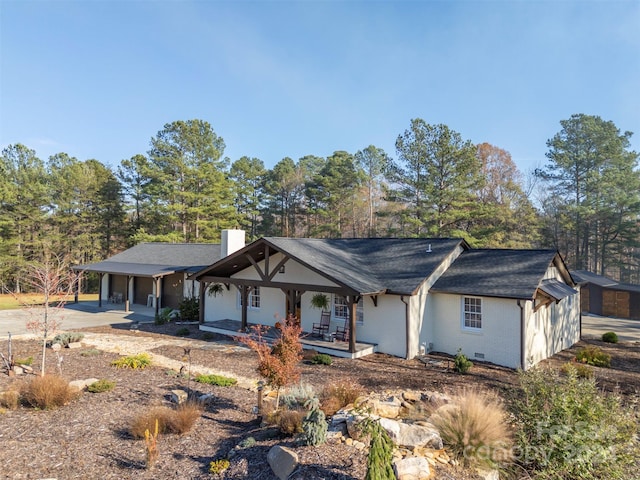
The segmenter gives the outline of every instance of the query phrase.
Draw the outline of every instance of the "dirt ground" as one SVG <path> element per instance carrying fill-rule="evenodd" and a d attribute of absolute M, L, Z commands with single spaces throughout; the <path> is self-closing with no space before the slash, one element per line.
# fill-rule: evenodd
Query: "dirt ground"
<path fill-rule="evenodd" d="M 366 471 L 366 453 L 346 444 L 326 444 L 319 447 L 308 447 L 297 444 L 290 438 L 283 438 L 274 427 L 262 427 L 252 411 L 258 400 L 255 393 L 239 387 L 216 387 L 187 381 L 173 370 L 154 366 L 140 371 L 113 368 L 110 364 L 119 354 L 91 351 L 90 344 L 80 349 L 63 349 L 62 374 L 66 379 L 104 378 L 117 382 L 114 390 L 101 394 L 84 393 L 69 405 L 53 410 L 39 411 L 23 406 L 0 414 L 0 478 L 13 479 L 55 478 L 60 479 L 195 479 L 214 478 L 275 480 L 266 460 L 267 453 L 274 444 L 290 445 L 299 454 L 300 464 L 290 479 L 363 479 Z M 348 378 L 360 384 L 368 391 L 403 389 L 425 390 L 452 393 L 458 388 L 473 385 L 495 390 L 506 399 L 517 394 L 518 376 L 513 370 L 477 361 L 467 376 L 452 372 L 451 356 L 433 354 L 427 364 L 416 359 L 408 361 L 382 354 L 375 354 L 358 360 L 335 359 L 331 366 L 302 364 L 302 381 L 313 385 L 317 390 L 338 380 Z M 146 471 L 144 463 L 144 442 L 133 438 L 128 432 L 128 425 L 133 417 L 151 406 L 167 403 L 171 389 L 190 388 L 198 394 L 212 393 L 214 398 L 192 430 L 183 435 L 164 435 L 159 438 L 159 459 L 152 469 Z M 255 353 L 242 348 L 220 349 L 217 341 L 229 338 L 215 336 L 204 341 L 196 326 L 191 326 L 191 363 L 231 372 L 239 376 L 257 378 Z M 598 383 L 604 390 L 619 392 L 631 399 L 640 394 L 640 347 L 636 344 L 607 344 L 590 340 L 610 353 L 613 359 L 611 369 L 595 369 Z M 175 331 L 184 326 L 169 326 L 142 325 L 139 332 L 102 326 L 86 332 L 175 339 Z M 226 457 L 231 449 L 250 436 L 255 438 L 256 446 L 238 450 L 228 470 L 216 477 L 208 473 L 209 463 L 213 460 Z M 13 343 L 15 358 L 34 357 L 34 367 L 40 365 L 40 348 L 34 340 L 20 340 Z M 184 347 L 164 344 L 149 352 L 173 359 L 186 365 Z M 472 479 L 474 475 L 449 465 L 436 470 L 434 479 Z M 29 379 L 24 377 L 11 378 L 3 374 L 0 378 L 0 391 L 19 388 Z M 570 360 L 582 343 L 544 363 L 556 367 Z M 49 349 L 47 355 L 50 372 L 56 372 L 56 355 Z M 2 343 L 0 350 L 6 353 L 6 344 Z"/>

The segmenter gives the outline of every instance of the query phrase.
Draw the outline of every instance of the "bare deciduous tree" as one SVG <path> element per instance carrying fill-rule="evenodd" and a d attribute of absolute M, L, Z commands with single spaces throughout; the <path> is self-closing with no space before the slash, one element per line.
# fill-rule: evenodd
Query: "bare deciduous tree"
<path fill-rule="evenodd" d="M 41 376 L 45 374 L 46 356 L 46 346 L 48 337 L 60 327 L 63 315 L 62 314 L 65 305 L 72 294 L 78 281 L 78 275 L 69 268 L 69 264 L 66 260 L 56 256 L 53 256 L 42 262 L 28 263 L 26 276 L 23 280 L 30 291 L 42 295 L 43 299 L 42 304 L 29 302 L 19 298 L 20 303 L 30 312 L 30 319 L 27 323 L 27 329 L 40 336 L 42 340 Z"/>

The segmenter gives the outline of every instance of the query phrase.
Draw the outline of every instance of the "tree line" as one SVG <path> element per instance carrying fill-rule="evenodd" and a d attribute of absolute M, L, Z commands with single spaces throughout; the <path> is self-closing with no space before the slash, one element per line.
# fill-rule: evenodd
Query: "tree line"
<path fill-rule="evenodd" d="M 94 263 L 142 241 L 188 242 L 217 242 L 222 228 L 245 228 L 250 241 L 263 236 L 313 237 L 463 237 L 474 247 L 557 248 L 572 268 L 587 269 L 627 281 L 640 282 L 640 176 L 637 153 L 630 149 L 631 132 L 620 132 L 613 122 L 581 113 L 561 122 L 561 130 L 548 141 L 547 164 L 526 175 L 519 171 L 508 152 L 488 143 L 475 145 L 447 126 L 414 119 L 396 141 L 396 158 L 372 144 L 356 152 L 336 151 L 326 158 L 310 155 L 295 160 L 286 156 L 269 170 L 259 158 L 242 157 L 233 161 L 224 156 L 225 143 L 208 122 L 198 119 L 168 123 L 151 139 L 149 151 L 123 160 L 113 168 L 93 159 L 81 161 L 62 152 L 42 161 L 33 150 L 22 144 L 8 145 L 0 157 L 0 284 L 19 292 L 25 265 L 55 254 L 75 263 Z"/>

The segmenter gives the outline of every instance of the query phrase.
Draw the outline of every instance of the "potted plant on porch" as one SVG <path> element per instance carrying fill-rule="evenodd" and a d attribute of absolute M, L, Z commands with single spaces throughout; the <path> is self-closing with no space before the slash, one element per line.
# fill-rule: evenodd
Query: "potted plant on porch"
<path fill-rule="evenodd" d="M 329 300 L 328 296 L 322 293 L 318 293 L 313 295 L 311 299 L 311 307 L 319 309 L 326 311 L 330 310 L 329 309 Z"/>
<path fill-rule="evenodd" d="M 321 318 L 319 323 L 313 323 L 312 328 L 312 333 L 323 336 L 329 333 L 330 321 L 329 299 L 328 296 L 322 293 L 317 293 L 311 297 L 311 306 L 321 310 Z"/>

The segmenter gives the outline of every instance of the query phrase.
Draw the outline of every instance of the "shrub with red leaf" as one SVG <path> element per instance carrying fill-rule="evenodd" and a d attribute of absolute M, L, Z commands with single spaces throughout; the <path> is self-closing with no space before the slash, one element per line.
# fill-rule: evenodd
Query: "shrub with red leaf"
<path fill-rule="evenodd" d="M 278 408 L 280 388 L 299 381 L 300 375 L 299 364 L 302 358 L 302 345 L 300 341 L 301 326 L 297 319 L 294 315 L 290 315 L 284 320 L 279 323 L 279 336 L 271 346 L 264 337 L 268 328 L 261 325 L 253 327 L 251 336 L 239 338 L 238 341 L 246 345 L 257 353 L 259 358 L 258 373 L 265 378 L 268 384 L 277 390 L 276 410 Z"/>

